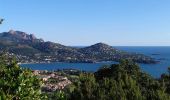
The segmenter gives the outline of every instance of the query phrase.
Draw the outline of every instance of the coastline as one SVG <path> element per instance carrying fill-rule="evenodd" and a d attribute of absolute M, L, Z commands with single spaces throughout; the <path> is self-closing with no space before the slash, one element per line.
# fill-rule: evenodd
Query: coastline
<path fill-rule="evenodd" d="M 102 61 L 98 62 L 100 61 L 94 62 L 61 62 L 55 61 L 57 62 L 36 62 L 22 63 L 17 63 L 18 65 L 31 64 L 45 64 L 58 63 L 68 63 L 72 64 L 76 63 L 79 64 L 77 63 L 91 64 L 105 63 L 119 63 L 119 61 Z M 159 64 L 160 62 L 161 61 L 156 61 L 156 63 L 140 63 L 136 62 L 134 63 L 141 64 L 148 64 L 146 65 Z"/>

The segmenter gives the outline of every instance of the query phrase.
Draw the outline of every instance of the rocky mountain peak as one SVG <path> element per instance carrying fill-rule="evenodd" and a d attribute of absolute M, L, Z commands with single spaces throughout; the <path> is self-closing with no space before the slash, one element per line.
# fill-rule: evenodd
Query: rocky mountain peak
<path fill-rule="evenodd" d="M 10 29 L 8 33 L 11 34 L 16 34 L 16 32 L 15 31 L 11 29 L 11 31 Z"/>
<path fill-rule="evenodd" d="M 25 32 L 19 31 L 9 30 L 8 32 L 4 32 L 3 36 L 14 39 L 23 40 L 28 40 L 32 41 L 37 40 L 37 39 L 34 34 L 28 34 Z M 42 39 L 41 41 L 43 41 Z"/>
<path fill-rule="evenodd" d="M 36 38 L 34 34 L 30 34 L 30 38 L 33 40 L 37 39 Z"/>

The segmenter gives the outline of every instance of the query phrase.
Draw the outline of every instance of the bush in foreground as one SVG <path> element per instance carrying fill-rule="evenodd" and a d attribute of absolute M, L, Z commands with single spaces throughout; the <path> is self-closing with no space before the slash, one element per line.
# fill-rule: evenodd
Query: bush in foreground
<path fill-rule="evenodd" d="M 4 56 L 1 56 L 0 61 L 0 70 L 0 100 L 38 100 L 43 98 L 43 96 L 41 94 L 41 88 L 42 82 L 37 77 L 33 75 L 31 71 L 27 69 L 23 69 L 18 66 L 15 60 L 13 60 L 9 59 Z"/>

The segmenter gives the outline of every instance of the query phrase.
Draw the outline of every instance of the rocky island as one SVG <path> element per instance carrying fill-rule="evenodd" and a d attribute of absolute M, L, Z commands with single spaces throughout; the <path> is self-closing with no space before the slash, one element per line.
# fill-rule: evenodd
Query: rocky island
<path fill-rule="evenodd" d="M 81 62 L 86 63 L 92 63 L 106 61 L 119 61 L 122 59 L 129 59 L 135 62 L 142 63 L 158 63 L 154 59 L 148 56 L 142 54 L 126 52 L 126 51 L 119 50 L 108 45 L 104 43 L 98 43 L 87 47 L 79 48 L 74 47 L 66 46 L 56 43 L 48 41 L 44 41 L 43 39 L 39 39 L 37 38 L 32 34 L 28 34 L 24 32 L 11 30 L 7 32 L 0 33 L 0 50 L 1 52 L 5 50 L 6 51 L 8 56 L 12 56 L 15 55 L 18 62 L 21 63 L 41 63 L 60 62 L 72 62 L 77 63 Z"/>

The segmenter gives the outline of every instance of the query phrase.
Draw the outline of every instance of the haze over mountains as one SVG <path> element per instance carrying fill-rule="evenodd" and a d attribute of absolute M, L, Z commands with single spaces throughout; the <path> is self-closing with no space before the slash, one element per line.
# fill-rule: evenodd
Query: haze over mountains
<path fill-rule="evenodd" d="M 42 39 L 37 38 L 32 34 L 28 34 L 24 32 L 11 30 L 7 32 L 0 33 L 0 49 L 1 51 L 5 50 L 7 51 L 9 55 L 16 55 L 19 62 L 24 63 L 33 62 L 31 63 L 48 62 L 57 62 L 55 61 L 64 62 L 82 62 L 91 63 L 105 61 L 119 61 L 122 59 L 130 59 L 136 62 L 143 63 L 156 63 L 156 62 L 153 58 L 146 56 L 142 54 L 130 53 L 113 48 L 113 47 L 103 43 L 99 43 L 92 45 L 88 47 L 80 48 L 71 47 L 62 45 L 61 44 L 48 41 L 47 42 Z"/>

